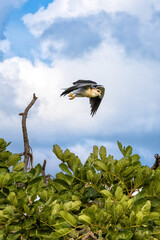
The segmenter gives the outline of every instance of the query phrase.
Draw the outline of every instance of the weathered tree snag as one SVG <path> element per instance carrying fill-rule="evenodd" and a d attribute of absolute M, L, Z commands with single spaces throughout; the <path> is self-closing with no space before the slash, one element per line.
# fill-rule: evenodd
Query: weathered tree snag
<path fill-rule="evenodd" d="M 151 168 L 151 169 L 156 170 L 160 165 L 160 156 L 157 154 L 154 155 L 155 159 L 156 159 L 154 164 Z"/>
<path fill-rule="evenodd" d="M 30 159 L 31 167 L 33 167 L 33 156 L 31 147 L 29 145 L 28 133 L 27 132 L 26 121 L 29 109 L 31 108 L 37 99 L 36 95 L 34 94 L 33 93 L 33 98 L 29 105 L 26 108 L 24 112 L 25 113 L 19 113 L 20 116 L 22 116 L 22 128 L 24 144 L 24 152 L 19 154 L 21 156 L 25 155 L 24 156 L 24 164 L 25 162 L 24 170 L 26 173 L 28 165 Z"/>
<path fill-rule="evenodd" d="M 46 179 L 45 170 L 46 165 L 46 161 L 45 159 L 42 167 L 42 176 L 44 176 L 44 183 L 46 183 Z"/>

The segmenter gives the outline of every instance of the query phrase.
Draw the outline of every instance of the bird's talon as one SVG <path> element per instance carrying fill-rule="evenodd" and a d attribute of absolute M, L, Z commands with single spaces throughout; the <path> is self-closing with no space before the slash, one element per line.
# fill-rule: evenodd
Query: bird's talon
<path fill-rule="evenodd" d="M 71 93 L 70 92 L 69 97 L 73 97 L 73 93 Z"/>
<path fill-rule="evenodd" d="M 71 93 L 67 96 L 69 96 L 69 100 L 73 100 L 75 97 L 74 93 Z"/>
<path fill-rule="evenodd" d="M 76 97 L 74 96 L 73 96 L 68 99 L 71 100 L 72 100 Z"/>

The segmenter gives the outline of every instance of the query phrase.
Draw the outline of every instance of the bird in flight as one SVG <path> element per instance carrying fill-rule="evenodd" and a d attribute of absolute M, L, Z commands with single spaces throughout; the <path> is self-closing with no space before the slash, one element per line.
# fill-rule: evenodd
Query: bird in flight
<path fill-rule="evenodd" d="M 68 94 L 69 94 L 69 100 L 73 100 L 76 97 L 88 97 L 90 102 L 91 110 L 91 114 L 93 118 L 93 116 L 96 112 L 103 98 L 105 92 L 105 88 L 101 85 L 97 85 L 97 83 L 93 81 L 89 80 L 79 80 L 75 82 L 73 82 L 73 86 L 70 87 L 65 89 L 66 90 L 62 92 L 60 96 L 64 96 Z"/>

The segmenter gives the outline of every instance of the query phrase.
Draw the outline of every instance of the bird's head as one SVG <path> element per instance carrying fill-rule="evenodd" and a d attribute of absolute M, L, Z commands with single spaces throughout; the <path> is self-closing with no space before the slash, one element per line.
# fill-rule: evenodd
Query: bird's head
<path fill-rule="evenodd" d="M 94 88 L 96 89 L 92 89 L 92 97 L 94 97 L 101 96 L 101 91 L 102 90 L 98 89 Z"/>

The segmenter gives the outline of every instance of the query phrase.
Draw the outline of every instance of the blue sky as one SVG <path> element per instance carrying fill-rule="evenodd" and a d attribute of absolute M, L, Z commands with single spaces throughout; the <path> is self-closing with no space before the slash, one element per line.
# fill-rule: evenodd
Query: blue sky
<path fill-rule="evenodd" d="M 89 155 L 94 145 L 103 145 L 107 148 L 107 152 L 117 158 L 121 158 L 117 145 L 117 140 L 121 141 L 124 146 L 132 145 L 134 153 L 140 154 L 142 164 L 152 166 L 154 159 L 154 154 L 159 152 L 160 146 L 159 142 L 160 134 L 160 94 L 160 70 L 159 66 L 160 58 L 160 4 L 158 0 L 108 0 L 94 0 L 91 5 L 89 0 L 33 0 L 5 0 L 0 7 L 0 118 L 1 122 L 0 129 L 1 136 L 7 141 L 11 141 L 10 150 L 14 152 L 23 152 L 23 144 L 21 126 L 21 120 L 18 113 L 23 111 L 32 98 L 34 91 L 39 98 L 29 113 L 27 121 L 30 144 L 33 148 L 35 164 L 47 159 L 47 171 L 54 175 L 58 170 L 58 162 L 52 152 L 52 144 L 59 144 L 63 149 L 69 148 L 84 161 Z M 61 89 L 69 86 L 78 79 L 91 79 L 105 86 L 106 94 L 96 115 L 92 118 L 90 114 L 88 99 L 76 99 L 72 101 L 68 101 L 67 97 L 60 99 Z"/>

